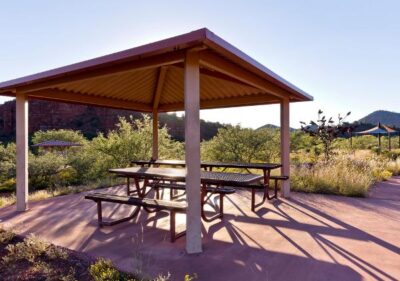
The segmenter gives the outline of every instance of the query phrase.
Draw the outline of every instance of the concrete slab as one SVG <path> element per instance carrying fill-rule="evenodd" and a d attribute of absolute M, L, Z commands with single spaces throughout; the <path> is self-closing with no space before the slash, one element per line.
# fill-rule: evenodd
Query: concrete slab
<path fill-rule="evenodd" d="M 226 214 L 223 220 L 202 224 L 204 253 L 197 255 L 186 255 L 185 250 L 185 238 L 178 239 L 174 244 L 169 242 L 169 219 L 166 213 L 150 214 L 143 212 L 133 221 L 111 227 L 97 228 L 96 206 L 92 201 L 84 200 L 84 193 L 64 196 L 31 203 L 29 211 L 22 213 L 15 212 L 15 206 L 0 209 L 0 224 L 24 235 L 33 233 L 50 242 L 97 257 L 102 256 L 111 259 L 122 270 L 147 272 L 151 275 L 170 272 L 173 280 L 183 280 L 183 275 L 196 273 L 201 280 L 400 280 L 400 177 L 395 178 L 380 184 L 373 189 L 369 198 L 354 198 L 309 194 L 293 193 L 290 199 L 282 199 L 271 202 L 267 202 L 254 213 L 250 209 L 250 191 L 241 191 L 226 198 Z M 130 207 L 104 204 L 105 216 L 117 218 L 129 213 Z M 113 187 L 105 190 L 111 193 L 124 193 L 124 187 Z M 184 215 L 180 215 L 177 220 L 180 228 L 184 228 L 185 220 Z M 212 211 L 213 205 L 208 208 Z"/>

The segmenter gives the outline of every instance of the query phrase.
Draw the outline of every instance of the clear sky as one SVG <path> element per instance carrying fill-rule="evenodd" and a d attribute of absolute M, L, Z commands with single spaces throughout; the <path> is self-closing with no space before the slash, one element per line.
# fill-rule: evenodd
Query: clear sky
<path fill-rule="evenodd" d="M 206 27 L 314 97 L 314 102 L 292 104 L 291 127 L 299 127 L 299 121 L 307 121 L 315 117 L 319 108 L 331 115 L 353 111 L 350 120 L 356 120 L 377 109 L 382 109 L 400 112 L 400 1 L 337 0 L 333 1 L 307 0 L 262 1 L 258 0 L 234 1 L 203 0 L 199 1 L 122 1 L 42 0 L 2 1 L 0 5 L 0 81 L 7 80 L 129 48 L 201 28 Z M 267 123 L 279 124 L 279 108 L 274 105 L 230 109 L 202 111 L 201 115 L 203 119 L 228 123 L 240 123 L 244 126 L 255 128 Z M 0 98 L 1 103 L 7 99 Z"/>

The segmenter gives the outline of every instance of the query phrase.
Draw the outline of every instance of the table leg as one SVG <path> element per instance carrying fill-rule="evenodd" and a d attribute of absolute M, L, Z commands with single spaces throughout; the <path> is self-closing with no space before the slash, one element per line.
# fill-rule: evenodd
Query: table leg
<path fill-rule="evenodd" d="M 130 196 L 130 179 L 131 178 L 127 177 L 127 196 Z"/>
<path fill-rule="evenodd" d="M 135 178 L 134 177 L 134 181 L 137 193 L 138 193 L 138 197 L 143 198 L 143 196 L 142 192 L 140 188 L 140 183 L 139 179 Z"/>

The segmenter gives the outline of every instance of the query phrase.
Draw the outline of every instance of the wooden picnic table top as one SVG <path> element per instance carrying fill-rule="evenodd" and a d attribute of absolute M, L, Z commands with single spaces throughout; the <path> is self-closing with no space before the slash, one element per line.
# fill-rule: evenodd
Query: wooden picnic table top
<path fill-rule="evenodd" d="M 270 170 L 279 168 L 283 165 L 274 163 L 253 163 L 231 162 L 221 162 L 205 161 L 201 161 L 201 167 L 211 167 L 232 168 L 236 168 L 255 169 Z M 140 165 L 159 165 L 178 166 L 182 166 L 182 167 L 186 166 L 185 160 L 138 160 L 130 162 L 133 164 Z"/>
<path fill-rule="evenodd" d="M 161 168 L 132 167 L 128 168 L 109 169 L 109 172 L 122 176 L 136 178 L 157 179 L 179 181 L 184 182 L 186 179 L 186 169 L 168 168 Z M 219 172 L 201 171 L 201 182 L 204 184 L 227 185 L 230 186 L 238 186 L 256 183 L 263 179 L 263 175 L 251 174 L 233 173 Z"/>

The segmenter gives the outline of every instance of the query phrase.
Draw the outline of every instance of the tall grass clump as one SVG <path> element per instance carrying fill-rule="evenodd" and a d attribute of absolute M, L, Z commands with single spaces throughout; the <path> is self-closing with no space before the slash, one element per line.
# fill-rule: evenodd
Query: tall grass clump
<path fill-rule="evenodd" d="M 373 173 L 371 173 L 371 167 L 368 160 L 363 160 L 355 159 L 341 156 L 343 157 L 336 157 L 327 162 L 322 162 L 318 163 L 311 168 L 303 167 L 294 168 L 291 175 L 292 185 L 293 190 L 305 192 L 317 193 L 334 194 L 348 196 L 366 196 L 367 193 L 370 187 L 374 182 L 375 178 Z"/>

